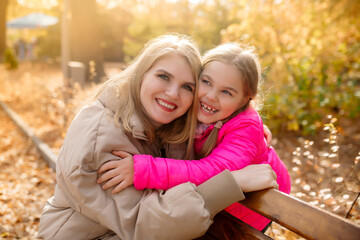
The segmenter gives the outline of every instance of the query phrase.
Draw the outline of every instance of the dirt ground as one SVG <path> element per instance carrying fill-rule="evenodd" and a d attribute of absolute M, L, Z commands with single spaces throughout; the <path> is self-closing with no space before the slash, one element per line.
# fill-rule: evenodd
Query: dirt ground
<path fill-rule="evenodd" d="M 306 137 L 293 133 L 283 133 L 274 137 L 272 144 L 288 168 L 292 179 L 292 190 L 291 194 L 314 205 L 342 216 L 349 214 L 349 219 L 360 224 L 360 200 L 356 201 L 350 214 L 349 210 L 360 190 L 360 121 L 329 117 L 329 129 L 321 131 L 317 136 Z M 55 175 L 53 170 L 47 167 L 29 140 L 25 138 L 0 108 L 0 239 L 32 239 L 36 238 L 40 214 L 47 199 L 54 193 Z M 79 87 L 70 90 L 64 86 L 59 65 L 40 63 L 23 63 L 16 71 L 8 71 L 0 64 L 0 100 L 4 102 L 16 112 L 34 130 L 36 134 L 52 148 L 54 152 L 58 153 L 70 122 L 80 108 L 92 99 L 98 86 L 90 85 L 83 89 Z M 267 233 L 278 239 L 298 239 L 300 238 L 275 225 Z M 108 64 L 106 70 L 109 76 L 120 71 L 118 65 Z"/>

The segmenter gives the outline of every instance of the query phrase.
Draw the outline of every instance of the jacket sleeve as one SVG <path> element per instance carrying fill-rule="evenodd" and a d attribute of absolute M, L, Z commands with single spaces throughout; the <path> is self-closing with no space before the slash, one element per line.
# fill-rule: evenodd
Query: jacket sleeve
<path fill-rule="evenodd" d="M 87 122 L 94 114 L 89 114 L 80 119 L 74 121 L 74 125 L 70 127 L 68 133 L 72 138 L 71 142 L 65 140 L 63 152 L 64 156 L 61 161 L 57 163 L 57 174 L 58 184 L 72 208 L 87 218 L 114 232 L 121 239 L 188 239 L 197 237 L 204 233 L 212 222 L 212 216 L 232 203 L 243 198 L 242 193 L 231 174 L 225 172 L 218 179 L 218 185 L 210 183 L 197 187 L 190 183 L 183 184 L 167 191 L 156 191 L 148 189 L 144 191 L 139 191 L 132 187 L 127 188 L 118 194 L 112 194 L 111 190 L 103 191 L 100 185 L 96 183 L 98 167 L 103 163 L 114 158 L 111 153 L 112 149 L 126 150 L 134 153 L 137 149 L 123 149 L 129 145 L 123 142 L 127 140 L 121 132 L 109 127 L 110 122 L 106 116 L 102 116 L 98 128 L 92 125 L 93 121 Z M 85 142 L 83 146 L 81 141 Z"/>
<path fill-rule="evenodd" d="M 207 230 L 212 223 L 212 219 L 217 213 L 233 203 L 244 199 L 244 195 L 236 183 L 230 172 L 226 170 L 202 184 L 196 187 L 195 185 L 188 182 L 177 186 L 159 194 L 151 194 L 142 202 L 139 213 L 139 219 L 141 219 L 137 224 L 136 239 L 149 239 L 149 232 L 154 239 L 193 239 L 202 236 Z"/>
<path fill-rule="evenodd" d="M 153 189 L 168 189 L 179 184 L 189 181 L 197 185 L 202 183 L 224 170 L 228 169 L 231 171 L 241 169 L 251 164 L 258 151 L 259 140 L 263 140 L 263 130 L 255 120 L 241 121 L 236 126 L 232 126 L 224 135 L 220 142 L 211 153 L 211 154 L 204 158 L 199 160 L 179 160 L 167 158 L 157 158 L 147 155 L 134 155 L 134 184 L 135 188 L 140 189 L 148 188 Z"/>

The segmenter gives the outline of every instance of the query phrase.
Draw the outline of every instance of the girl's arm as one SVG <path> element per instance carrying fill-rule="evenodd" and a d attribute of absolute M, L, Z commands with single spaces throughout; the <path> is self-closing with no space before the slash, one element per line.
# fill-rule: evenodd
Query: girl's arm
<path fill-rule="evenodd" d="M 232 126 L 231 132 L 226 133 L 221 141 L 208 157 L 198 160 L 180 160 L 164 158 L 157 158 L 147 155 L 134 155 L 134 186 L 138 189 L 150 188 L 151 189 L 168 189 L 172 187 L 188 181 L 198 185 L 204 182 L 225 169 L 234 170 L 241 169 L 251 164 L 258 151 L 259 139 L 263 141 L 263 132 L 258 123 L 259 122 L 243 120 L 236 126 Z"/>

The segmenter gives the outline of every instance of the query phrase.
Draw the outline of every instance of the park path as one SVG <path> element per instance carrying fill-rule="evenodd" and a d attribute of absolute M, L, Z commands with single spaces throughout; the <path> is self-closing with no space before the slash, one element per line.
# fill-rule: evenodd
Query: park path
<path fill-rule="evenodd" d="M 0 111 L 0 190 L 0 239 L 36 239 L 39 221 L 42 210 L 47 199 L 53 194 L 55 182 L 55 174 L 53 170 L 49 168 L 43 160 L 30 140 L 25 137 L 22 133 L 5 113 L 1 108 Z"/>

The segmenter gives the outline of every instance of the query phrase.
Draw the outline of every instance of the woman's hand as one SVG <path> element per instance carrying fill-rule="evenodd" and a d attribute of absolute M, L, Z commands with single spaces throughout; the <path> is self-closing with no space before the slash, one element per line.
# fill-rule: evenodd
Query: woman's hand
<path fill-rule="evenodd" d="M 266 140 L 268 146 L 270 146 L 272 139 L 272 134 L 269 128 L 265 125 L 263 125 L 264 131 L 264 136 Z"/>
<path fill-rule="evenodd" d="M 279 187 L 276 181 L 277 177 L 276 174 L 268 164 L 259 164 L 257 165 L 250 165 L 242 169 L 231 172 L 236 180 L 239 186 L 243 192 L 249 192 L 261 190 L 268 188 L 274 188 L 278 189 Z"/>
<path fill-rule="evenodd" d="M 133 179 L 134 173 L 134 166 L 133 168 L 134 163 L 132 155 L 126 152 L 120 151 L 113 151 L 112 153 L 117 156 L 118 156 L 124 159 L 118 160 L 110 161 L 102 165 L 98 170 L 98 174 L 102 175 L 97 179 L 97 183 L 101 184 L 104 183 L 101 188 L 105 190 L 110 188 L 116 186 L 112 191 L 113 194 L 117 193 L 123 190 L 127 187 L 133 185 L 134 181 Z"/>

